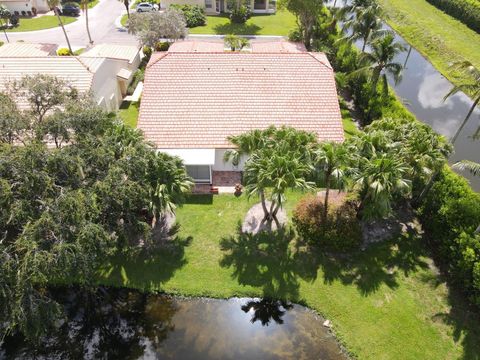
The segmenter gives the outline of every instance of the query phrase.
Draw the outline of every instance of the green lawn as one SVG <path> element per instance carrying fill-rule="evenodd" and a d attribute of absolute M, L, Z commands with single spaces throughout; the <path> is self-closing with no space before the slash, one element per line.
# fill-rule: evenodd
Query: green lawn
<path fill-rule="evenodd" d="M 128 15 L 126 14 L 124 14 L 121 18 L 121 25 L 125 27 L 126 27 L 128 19 Z"/>
<path fill-rule="evenodd" d="M 315 309 L 331 321 L 338 336 L 348 349 L 361 359 L 477 359 L 480 353 L 479 316 L 468 312 L 467 308 L 447 288 L 442 279 L 437 276 L 421 244 L 419 236 L 412 232 L 385 243 L 373 245 L 364 252 L 353 253 L 348 259 L 323 256 L 318 250 L 310 249 L 296 239 L 289 231 L 284 236 L 250 237 L 237 235 L 237 225 L 256 200 L 247 200 L 245 196 L 220 195 L 216 196 L 192 196 L 184 207 L 178 210 L 177 220 L 181 227 L 178 238 L 167 248 L 149 258 L 115 257 L 101 269 L 99 281 L 104 284 L 162 291 L 190 296 L 230 297 L 235 296 L 270 296 L 290 299 Z M 303 195 L 289 192 L 286 205 L 289 215 L 296 202 Z"/>
<path fill-rule="evenodd" d="M 45 15 L 47 16 L 43 16 L 36 18 L 20 18 L 19 25 L 17 27 L 7 30 L 7 32 L 19 32 L 32 31 L 53 28 L 59 26 L 58 20 L 56 16 Z M 62 21 L 64 25 L 71 23 L 77 20 L 75 17 L 61 16 Z"/>
<path fill-rule="evenodd" d="M 119 117 L 123 120 L 126 125 L 130 126 L 135 128 L 137 124 L 138 118 L 139 106 L 139 102 L 130 102 L 126 101 L 122 103 L 118 112 Z"/>
<path fill-rule="evenodd" d="M 254 15 L 244 24 L 231 24 L 228 16 L 223 15 L 207 16 L 207 25 L 189 29 L 190 34 L 213 34 L 224 35 L 228 34 L 247 35 L 276 35 L 287 36 L 291 30 L 295 28 L 296 24 L 295 16 L 289 12 L 282 10 L 270 15 Z"/>
<path fill-rule="evenodd" d="M 467 60 L 480 69 L 480 35 L 460 22 L 431 5 L 425 0 L 380 0 L 386 13 L 386 21 L 391 26 L 421 53 L 445 76 L 452 82 L 457 84 L 466 80 L 458 74 L 449 69 L 450 65 L 456 61 Z"/>
<path fill-rule="evenodd" d="M 94 7 L 98 4 L 100 0 L 90 0 L 88 6 L 89 10 L 90 9 Z"/>

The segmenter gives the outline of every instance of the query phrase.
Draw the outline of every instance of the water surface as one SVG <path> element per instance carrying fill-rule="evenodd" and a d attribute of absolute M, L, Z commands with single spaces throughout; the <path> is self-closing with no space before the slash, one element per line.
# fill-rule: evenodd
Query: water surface
<path fill-rule="evenodd" d="M 307 308 L 298 305 L 265 299 L 234 298 L 227 300 L 201 299 L 181 299 L 163 295 L 148 294 L 122 289 L 101 288 L 94 293 L 75 291 L 57 290 L 54 296 L 66 309 L 68 320 L 42 341 L 41 346 L 27 345 L 21 336 L 8 337 L 0 351 L 0 358 L 13 359 L 179 359 L 329 359 L 335 360 L 346 359 L 334 337 L 323 325 L 323 319 Z"/>

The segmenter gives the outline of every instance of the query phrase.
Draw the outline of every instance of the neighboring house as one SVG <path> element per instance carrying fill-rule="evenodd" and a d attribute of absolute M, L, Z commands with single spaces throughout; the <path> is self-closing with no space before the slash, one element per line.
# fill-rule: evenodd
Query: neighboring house
<path fill-rule="evenodd" d="M 125 61 L 129 70 L 133 71 L 137 70 L 140 64 L 141 60 L 143 56 L 140 49 L 138 47 L 129 45 L 103 44 L 99 44 L 92 47 L 86 51 L 81 54 L 80 57 L 94 57 L 107 58 Z"/>
<path fill-rule="evenodd" d="M 228 0 L 161 0 L 161 8 L 164 9 L 168 8 L 171 4 L 180 4 L 197 5 L 205 9 L 206 14 L 217 14 L 229 11 L 228 10 L 227 7 Z M 249 5 L 253 13 L 275 13 L 276 9 L 276 0 L 249 0 Z"/>
<path fill-rule="evenodd" d="M 4 5 L 6 8 L 12 12 L 17 12 L 21 15 L 23 10 L 26 14 L 29 10 L 32 13 L 38 12 L 39 13 L 44 13 L 49 11 L 50 9 L 46 0 L 0 0 L 0 5 Z"/>
<path fill-rule="evenodd" d="M 94 98 L 99 105 L 110 111 L 118 110 L 133 76 L 133 72 L 138 68 L 139 60 L 133 55 L 134 49 L 138 55 L 138 49 L 134 47 L 127 47 L 123 49 L 126 53 L 130 52 L 127 59 L 100 57 L 94 57 L 90 51 L 81 56 L 27 56 L 13 56 L 17 51 L 12 48 L 7 51 L 5 55 L 1 54 L 2 47 L 0 47 L 0 91 L 2 91 L 7 82 L 19 79 L 26 75 L 47 74 L 63 79 L 76 88 L 81 92 L 91 92 Z M 12 43 L 20 47 L 27 45 L 23 43 Z M 27 106 L 19 100 L 19 107 Z"/>
<path fill-rule="evenodd" d="M 140 109 L 138 127 L 149 141 L 159 150 L 182 158 L 189 173 L 196 182 L 216 186 L 231 186 L 240 181 L 245 158 L 237 167 L 223 161 L 225 151 L 233 146 L 226 138 L 231 135 L 237 135 L 253 129 L 264 129 L 271 125 L 280 126 L 284 125 L 316 133 L 319 140 L 344 141 L 344 135 L 333 70 L 324 53 L 307 53 L 301 45 L 282 42 L 270 43 L 252 43 L 251 52 L 224 52 L 222 45 L 205 42 L 194 44 L 182 42 L 173 45 L 168 52 L 153 54 L 145 72 L 144 89 Z M 196 50 L 184 52 L 180 51 L 188 48 Z"/>

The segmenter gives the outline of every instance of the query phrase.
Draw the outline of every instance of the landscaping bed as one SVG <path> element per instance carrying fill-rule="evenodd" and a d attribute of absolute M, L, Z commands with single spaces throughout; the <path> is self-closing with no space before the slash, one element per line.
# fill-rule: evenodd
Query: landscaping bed
<path fill-rule="evenodd" d="M 40 16 L 42 17 L 30 18 L 20 18 L 19 25 L 16 27 L 6 30 L 8 32 L 23 32 L 40 30 L 54 28 L 59 26 L 58 20 L 56 16 L 50 15 Z M 61 16 L 62 21 L 64 25 L 66 25 L 76 21 L 78 19 L 74 17 Z"/>

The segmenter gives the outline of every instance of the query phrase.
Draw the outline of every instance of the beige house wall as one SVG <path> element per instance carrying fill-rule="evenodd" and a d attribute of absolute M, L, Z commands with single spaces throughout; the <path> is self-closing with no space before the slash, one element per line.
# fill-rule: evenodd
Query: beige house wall
<path fill-rule="evenodd" d="M 21 14 L 21 11 L 32 11 L 32 7 L 35 7 L 39 13 L 49 12 L 49 8 L 46 0 L 23 0 L 18 1 L 0 1 L 0 4 L 5 6 L 9 10 L 12 12 L 17 11 Z"/>
<path fill-rule="evenodd" d="M 216 10 L 216 0 L 211 0 L 212 8 L 205 8 L 205 0 L 161 0 L 161 9 L 165 9 L 174 4 L 178 4 L 185 5 L 183 4 L 193 5 L 197 5 L 203 8 L 207 14 L 213 14 L 218 13 Z M 272 7 L 269 0 L 266 0 L 266 6 L 265 10 L 254 9 L 254 0 L 250 0 L 250 7 L 254 13 L 275 13 L 275 7 Z M 228 0 L 224 0 L 225 8 Z"/>

